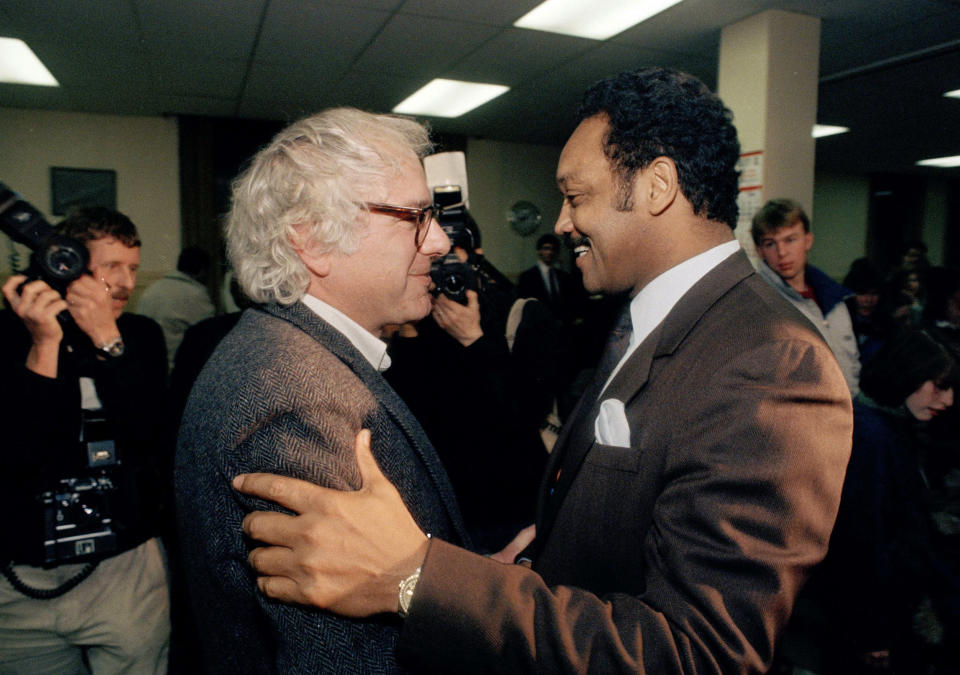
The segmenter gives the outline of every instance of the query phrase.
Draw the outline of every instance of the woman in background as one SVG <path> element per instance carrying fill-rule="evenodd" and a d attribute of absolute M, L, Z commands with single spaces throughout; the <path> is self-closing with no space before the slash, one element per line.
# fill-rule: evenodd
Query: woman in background
<path fill-rule="evenodd" d="M 832 672 L 931 672 L 926 656 L 933 652 L 943 659 L 957 644 L 957 609 L 960 592 L 955 561 L 945 556 L 933 525 L 928 500 L 930 492 L 920 457 L 919 433 L 924 425 L 953 404 L 958 372 L 956 356 L 941 341 L 925 330 L 909 329 L 887 342 L 861 372 L 861 392 L 854 401 L 853 448 L 835 529 L 820 580 L 823 606 L 841 638 Z"/>

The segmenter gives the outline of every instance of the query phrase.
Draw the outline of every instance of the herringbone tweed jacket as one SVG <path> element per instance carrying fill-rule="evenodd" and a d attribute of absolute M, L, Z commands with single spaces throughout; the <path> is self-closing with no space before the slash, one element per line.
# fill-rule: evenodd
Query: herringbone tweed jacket
<path fill-rule="evenodd" d="M 229 484 L 237 473 L 262 471 L 289 475 L 339 489 L 356 489 L 361 483 L 354 451 L 354 435 L 362 428 L 372 429 L 372 451 L 384 473 L 396 486 L 421 529 L 447 540 L 469 545 L 448 478 L 421 427 L 395 392 L 344 336 L 299 302 L 289 307 L 272 306 L 246 311 L 233 331 L 222 341 L 194 385 L 181 425 L 176 462 L 177 515 L 184 566 L 199 636 L 206 656 L 205 672 L 242 673 L 374 673 L 399 671 L 393 652 L 400 624 L 394 615 L 357 620 L 344 619 L 322 611 L 270 601 L 259 593 L 246 557 L 253 544 L 241 533 L 241 519 L 251 510 L 278 509 L 273 505 L 237 494 Z"/>

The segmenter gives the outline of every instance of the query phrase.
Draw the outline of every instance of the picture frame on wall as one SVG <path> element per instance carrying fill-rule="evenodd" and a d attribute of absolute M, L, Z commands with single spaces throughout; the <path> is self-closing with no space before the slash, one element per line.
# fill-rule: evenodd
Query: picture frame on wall
<path fill-rule="evenodd" d="M 116 210 L 116 171 L 109 170 L 63 167 L 50 167 L 51 185 L 51 211 L 53 215 L 65 215 L 75 208 L 91 206 L 101 206 Z"/>

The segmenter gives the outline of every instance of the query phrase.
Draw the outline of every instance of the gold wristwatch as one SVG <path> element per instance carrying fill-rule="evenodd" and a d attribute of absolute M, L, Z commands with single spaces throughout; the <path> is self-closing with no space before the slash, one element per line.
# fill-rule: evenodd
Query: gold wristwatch
<path fill-rule="evenodd" d="M 400 582 L 399 587 L 398 613 L 402 619 L 408 616 L 410 604 L 412 600 L 416 586 L 420 576 L 421 569 L 419 566 L 412 574 Z"/>

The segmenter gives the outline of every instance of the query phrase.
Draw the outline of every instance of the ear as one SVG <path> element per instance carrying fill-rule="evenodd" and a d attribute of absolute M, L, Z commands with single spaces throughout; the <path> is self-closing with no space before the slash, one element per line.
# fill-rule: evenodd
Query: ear
<path fill-rule="evenodd" d="M 310 240 L 309 233 L 309 226 L 300 223 L 293 225 L 295 233 L 287 238 L 299 258 L 313 275 L 319 277 L 326 277 L 330 274 L 331 258 L 329 252 L 323 251 L 321 247 Z"/>
<path fill-rule="evenodd" d="M 660 215 L 670 207 L 675 201 L 679 192 L 679 183 L 677 170 L 674 161 L 668 157 L 662 156 L 654 159 L 642 173 L 646 179 L 644 187 L 646 194 L 649 213 L 653 215 Z"/>
<path fill-rule="evenodd" d="M 810 251 L 814 242 L 814 236 L 812 232 L 806 232 L 804 236 L 805 246 L 805 251 L 808 252 Z"/>

